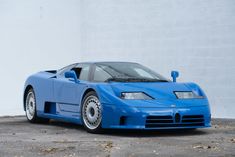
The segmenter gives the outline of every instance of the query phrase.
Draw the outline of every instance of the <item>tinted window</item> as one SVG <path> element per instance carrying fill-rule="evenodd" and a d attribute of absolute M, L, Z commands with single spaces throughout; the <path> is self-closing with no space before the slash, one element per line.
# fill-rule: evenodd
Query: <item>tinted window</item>
<path fill-rule="evenodd" d="M 82 65 L 79 65 L 75 68 L 79 69 L 77 71 L 79 72 L 76 72 L 79 79 L 82 80 L 88 81 L 89 79 L 89 75 L 90 65 L 86 64 Z"/>
<path fill-rule="evenodd" d="M 96 66 L 94 74 L 94 81 L 101 82 L 103 82 L 112 77 L 112 76 L 103 69 L 102 70 L 102 66 L 98 67 L 99 66 Z"/>
<path fill-rule="evenodd" d="M 97 73 L 96 80 L 103 81 L 113 81 L 138 82 L 167 82 L 167 79 L 166 79 L 160 75 L 153 71 L 148 68 L 136 63 L 122 62 L 102 62 L 100 63 L 96 63 L 96 66 L 100 67 L 102 69 L 103 73 L 101 73 L 99 69 L 95 70 L 100 73 L 98 75 Z M 107 79 L 110 75 L 111 77 L 111 78 L 107 80 Z"/>
<path fill-rule="evenodd" d="M 69 65 L 63 68 L 58 70 L 57 73 L 62 76 L 64 76 L 64 74 L 65 72 L 70 70 L 78 64 L 72 64 L 70 65 Z"/>
<path fill-rule="evenodd" d="M 137 72 L 139 76 L 147 78 L 154 78 L 151 74 L 144 70 L 140 68 L 135 68 L 133 69 Z"/>

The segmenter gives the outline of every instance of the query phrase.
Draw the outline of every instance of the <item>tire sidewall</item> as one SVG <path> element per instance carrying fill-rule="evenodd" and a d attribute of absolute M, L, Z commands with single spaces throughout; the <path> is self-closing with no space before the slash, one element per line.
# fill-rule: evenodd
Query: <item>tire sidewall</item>
<path fill-rule="evenodd" d="M 30 88 L 27 92 L 27 95 L 25 103 L 25 107 L 27 107 L 27 103 L 26 105 L 27 101 L 27 98 L 29 93 L 32 92 L 34 96 L 35 106 L 34 111 L 34 115 L 32 119 L 30 120 L 27 115 L 27 113 L 26 113 L 26 117 L 28 121 L 32 123 L 36 122 L 37 118 L 37 112 L 35 111 L 37 111 L 36 107 L 37 109 L 36 97 L 35 93 L 32 87 L 31 90 Z M 26 112 L 28 111 L 24 111 Z"/>
<path fill-rule="evenodd" d="M 85 96 L 82 101 L 81 110 L 81 117 L 82 123 L 84 127 L 86 130 L 87 131 L 91 133 L 101 133 L 102 129 L 102 106 L 100 103 L 101 107 L 101 121 L 98 127 L 94 129 L 89 129 L 86 125 L 84 121 L 83 114 L 83 110 L 84 104 L 86 100 L 89 96 L 93 96 L 97 97 L 98 100 L 100 100 L 98 96 L 95 91 L 91 91 L 89 92 L 85 95 Z"/>

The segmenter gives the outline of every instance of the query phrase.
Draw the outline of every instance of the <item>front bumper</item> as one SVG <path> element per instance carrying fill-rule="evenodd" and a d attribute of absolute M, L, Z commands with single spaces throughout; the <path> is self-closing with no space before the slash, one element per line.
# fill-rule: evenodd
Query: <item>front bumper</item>
<path fill-rule="evenodd" d="M 103 115 L 102 124 L 102 128 L 129 129 L 169 129 L 192 128 L 200 128 L 211 127 L 211 122 L 210 124 L 211 119 L 210 108 L 206 105 L 202 106 L 188 107 L 189 108 L 184 107 L 180 107 L 175 108 L 171 107 L 162 108 L 154 107 L 138 107 L 120 106 L 109 104 L 102 104 L 103 108 L 102 117 Z"/>

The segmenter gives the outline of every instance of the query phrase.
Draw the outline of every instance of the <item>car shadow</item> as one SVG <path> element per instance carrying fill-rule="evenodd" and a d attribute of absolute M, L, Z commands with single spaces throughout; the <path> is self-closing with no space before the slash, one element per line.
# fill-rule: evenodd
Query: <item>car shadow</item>
<path fill-rule="evenodd" d="M 158 130 L 139 130 L 121 129 L 104 129 L 102 133 L 97 134 L 97 136 L 109 136 L 128 137 L 138 138 L 143 137 L 154 137 L 159 136 L 157 137 L 182 136 L 195 136 L 209 134 L 209 133 L 208 129 L 182 129 Z M 81 132 L 86 132 L 86 131 L 82 125 L 61 121 L 54 120 L 50 120 L 50 122 L 48 123 L 39 123 L 41 125 L 49 125 L 63 128 L 70 129 L 76 129 Z M 38 123 L 37 124 L 34 125 L 37 125 Z"/>
<path fill-rule="evenodd" d="M 85 130 L 83 126 L 78 124 L 68 122 L 64 121 L 50 120 L 50 122 L 48 123 L 43 123 L 46 125 L 51 125 L 63 128 L 70 129 L 78 129 L 80 131 L 84 131 L 85 133 Z"/>
<path fill-rule="evenodd" d="M 111 136 L 130 137 L 149 137 L 162 136 L 160 137 L 169 136 L 196 136 L 200 135 L 209 134 L 208 131 L 208 129 L 179 129 L 161 130 L 139 130 L 121 129 L 104 129 L 101 134 L 100 132 L 98 135 L 103 136 L 107 136 L 107 135 Z M 64 122 L 59 121 L 51 120 L 49 124 L 55 126 L 63 127 L 69 129 L 76 129 L 80 131 L 85 132 L 85 130 L 83 126 L 72 123 Z"/>
<path fill-rule="evenodd" d="M 106 130 L 105 129 L 104 134 L 112 136 L 129 137 L 153 137 L 160 136 L 158 137 L 175 136 L 196 136 L 201 135 L 208 134 L 208 131 L 197 129 L 180 129 L 156 130 L 115 130 L 111 129 L 113 130 Z"/>

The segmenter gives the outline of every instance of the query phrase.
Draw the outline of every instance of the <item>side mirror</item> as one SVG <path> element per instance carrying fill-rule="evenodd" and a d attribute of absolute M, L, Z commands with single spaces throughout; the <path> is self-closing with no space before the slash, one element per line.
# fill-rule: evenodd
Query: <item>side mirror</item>
<path fill-rule="evenodd" d="M 172 71 L 171 74 L 171 76 L 173 80 L 173 82 L 176 82 L 176 78 L 179 77 L 179 72 L 177 71 Z"/>
<path fill-rule="evenodd" d="M 64 76 L 66 77 L 64 78 L 70 78 L 74 79 L 75 83 L 78 83 L 79 81 L 76 74 L 72 69 L 71 71 L 69 71 L 65 72 Z"/>

